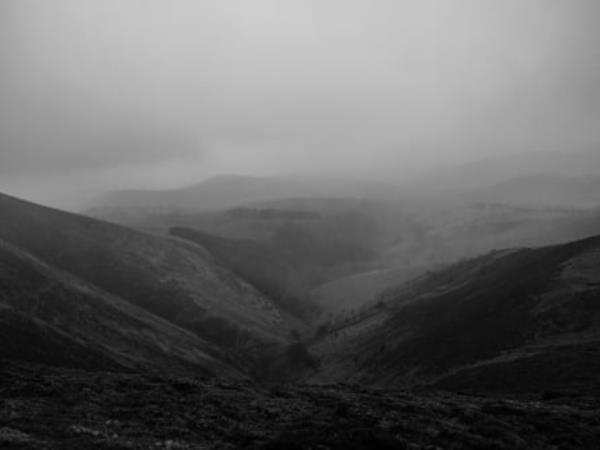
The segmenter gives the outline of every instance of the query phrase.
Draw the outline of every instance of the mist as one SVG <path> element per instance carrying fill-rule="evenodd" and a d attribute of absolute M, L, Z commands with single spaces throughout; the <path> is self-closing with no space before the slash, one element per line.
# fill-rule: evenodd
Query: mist
<path fill-rule="evenodd" d="M 512 0 L 500 2 L 490 0 L 324 1 L 205 1 L 109 0 L 105 1 L 57 0 L 53 2 L 6 0 L 0 4 L 0 190 L 51 204 L 64 205 L 81 197 L 117 187 L 163 188 L 192 183 L 218 173 L 274 174 L 322 173 L 398 181 L 431 168 L 508 154 L 536 151 L 595 151 L 600 141 L 600 58 L 599 3 L 594 0 Z"/>

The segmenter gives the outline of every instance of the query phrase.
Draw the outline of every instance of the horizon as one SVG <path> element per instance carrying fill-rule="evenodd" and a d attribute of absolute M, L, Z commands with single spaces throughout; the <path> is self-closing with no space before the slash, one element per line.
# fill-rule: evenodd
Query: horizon
<path fill-rule="evenodd" d="M 419 170 L 401 180 L 390 177 L 381 178 L 381 174 L 369 175 L 355 175 L 342 172 L 326 172 L 322 171 L 304 172 L 257 173 L 227 172 L 213 173 L 196 178 L 192 176 L 184 181 L 172 181 L 162 182 L 156 179 L 136 180 L 128 182 L 124 181 L 119 185 L 110 185 L 102 180 L 72 194 L 69 189 L 48 193 L 48 186 L 43 184 L 34 187 L 5 184 L 0 179 L 0 192 L 8 195 L 42 205 L 72 212 L 81 212 L 109 194 L 121 192 L 159 192 L 185 190 L 219 178 L 241 178 L 291 180 L 317 180 L 344 181 L 362 183 L 376 183 L 398 188 L 422 187 L 422 182 L 431 180 L 440 175 L 454 176 L 462 169 L 466 169 L 480 165 L 491 167 L 493 163 L 508 162 L 522 158 L 530 158 L 550 156 L 570 158 L 574 157 L 589 158 L 598 164 L 590 166 L 589 171 L 576 174 L 563 174 L 550 171 L 527 172 L 522 175 L 514 175 L 515 179 L 525 176 L 538 175 L 555 175 L 566 178 L 572 178 L 592 176 L 600 173 L 600 154 L 593 151 L 571 153 L 567 152 L 539 150 L 525 153 L 515 153 L 473 159 L 454 164 L 441 165 Z M 453 189 L 457 192 L 468 191 L 468 187 Z M 497 181 L 484 186 L 491 187 L 501 182 Z M 426 195 L 437 191 L 433 189 L 422 193 Z"/>

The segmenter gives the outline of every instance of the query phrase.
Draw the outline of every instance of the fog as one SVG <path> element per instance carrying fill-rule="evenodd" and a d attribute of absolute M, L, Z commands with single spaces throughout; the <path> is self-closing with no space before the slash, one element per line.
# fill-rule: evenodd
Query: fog
<path fill-rule="evenodd" d="M 3 0 L 0 4 L 0 190 L 44 202 L 65 205 L 76 198 L 115 187 L 168 187 L 194 182 L 218 173 L 278 174 L 316 172 L 399 180 L 430 168 L 510 153 L 551 150 L 566 152 L 595 150 L 600 142 L 600 29 L 596 26 L 600 11 L 598 0 L 258 0 L 254 1 L 62 0 L 47 1 Z"/>

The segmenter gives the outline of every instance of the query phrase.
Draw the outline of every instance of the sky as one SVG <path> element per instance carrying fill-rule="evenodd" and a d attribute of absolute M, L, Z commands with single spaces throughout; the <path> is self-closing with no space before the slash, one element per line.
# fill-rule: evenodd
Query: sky
<path fill-rule="evenodd" d="M 165 188 L 191 183 L 219 173 L 277 174 L 328 173 L 398 180 L 419 171 L 509 153 L 549 150 L 566 152 L 599 148 L 600 136 L 600 2 L 594 0 L 24 0 L 0 0 L 0 191 L 61 206 L 104 190 L 126 187 Z"/>

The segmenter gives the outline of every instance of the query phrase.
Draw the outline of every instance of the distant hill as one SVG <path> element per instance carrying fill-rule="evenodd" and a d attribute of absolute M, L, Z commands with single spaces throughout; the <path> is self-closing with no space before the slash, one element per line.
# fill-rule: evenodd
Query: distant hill
<path fill-rule="evenodd" d="M 101 197 L 91 204 L 87 212 L 95 216 L 108 218 L 115 216 L 139 213 L 150 208 L 154 212 L 160 209 L 175 211 L 208 211 L 221 210 L 254 203 L 296 197 L 357 197 L 376 198 L 393 196 L 398 192 L 398 188 L 392 185 L 377 182 L 331 177 L 263 177 L 236 175 L 220 175 L 191 186 L 177 189 L 159 191 L 143 190 L 116 191 Z"/>
<path fill-rule="evenodd" d="M 317 380 L 353 380 L 393 386 L 428 384 L 455 390 L 515 392 L 537 392 L 541 390 L 588 391 L 600 392 L 600 382 L 597 376 L 600 366 L 600 236 L 567 244 L 540 248 L 496 252 L 431 273 L 402 286 L 385 292 L 377 305 L 346 323 L 332 324 L 326 337 L 315 344 L 314 349 L 322 354 L 323 368 Z"/>
<path fill-rule="evenodd" d="M 600 203 L 600 174 L 578 177 L 549 174 L 536 174 L 517 177 L 491 186 L 466 193 L 465 197 L 473 201 L 492 203 L 503 203 L 519 205 L 542 206 L 599 207 Z"/>
<path fill-rule="evenodd" d="M 596 150 L 589 152 L 561 152 L 545 151 L 511 154 L 481 160 L 457 166 L 441 168 L 422 174 L 403 184 L 404 187 L 409 188 L 416 194 L 440 194 L 457 193 L 468 190 L 486 187 L 507 181 L 515 178 L 541 174 L 551 174 L 564 177 L 576 177 L 600 174 L 600 152 Z"/>
<path fill-rule="evenodd" d="M 152 236 L 119 226 L 47 208 L 0 194 L 0 239 L 11 252 L 22 255 L 26 259 L 48 267 L 48 284 L 61 273 L 68 274 L 61 283 L 81 283 L 87 291 L 96 289 L 100 294 L 89 294 L 86 301 L 92 305 L 94 299 L 124 308 L 123 304 L 129 304 L 129 311 L 135 307 L 153 316 L 155 329 L 160 324 L 159 317 L 171 323 L 162 327 L 169 332 L 175 326 L 195 334 L 198 342 L 206 341 L 219 348 L 221 359 L 247 370 L 255 359 L 269 346 L 285 345 L 289 331 L 288 318 L 274 304 L 248 284 L 220 265 L 200 246 L 164 237 Z M 35 290 L 35 286 L 28 287 L 28 280 L 20 280 L 18 271 L 15 275 L 26 298 L 28 289 Z M 155 345 L 159 348 L 170 345 L 166 342 Z M 68 310 L 60 320 L 67 322 Z M 185 333 L 180 331 L 182 341 Z M 72 320 L 79 320 L 77 315 Z"/>

